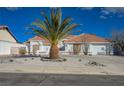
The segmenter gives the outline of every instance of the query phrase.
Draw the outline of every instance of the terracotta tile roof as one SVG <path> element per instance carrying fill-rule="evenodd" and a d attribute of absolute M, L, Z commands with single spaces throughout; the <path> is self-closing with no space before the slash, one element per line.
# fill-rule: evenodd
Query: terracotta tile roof
<path fill-rule="evenodd" d="M 44 43 L 42 44 L 48 46 L 50 45 L 50 42 L 45 38 L 40 36 L 36 36 L 32 38 L 27 41 L 35 41 L 40 40 Z"/>
<path fill-rule="evenodd" d="M 78 36 L 74 35 L 70 35 L 64 38 L 67 39 L 71 39 Z"/>
<path fill-rule="evenodd" d="M 40 40 L 44 40 L 45 38 L 38 36 L 34 36 L 33 38 L 29 39 L 29 41 Z"/>
<path fill-rule="evenodd" d="M 43 43 L 44 46 L 50 46 L 52 44 L 48 43 Z"/>
<path fill-rule="evenodd" d="M 41 36 L 36 36 L 34 37 L 29 39 L 27 42 L 30 41 L 35 41 L 39 40 L 43 41 L 43 45 L 49 46 L 50 44 L 50 42 L 48 40 Z M 77 36 L 71 35 L 68 36 L 64 38 L 66 39 L 70 39 L 75 37 Z M 25 41 L 25 43 L 26 43 L 26 42 Z"/>
<path fill-rule="evenodd" d="M 105 39 L 92 34 L 82 34 L 80 35 L 68 40 L 63 41 L 66 43 L 72 42 L 70 43 L 75 42 L 110 42 L 110 41 Z"/>
<path fill-rule="evenodd" d="M 9 27 L 6 26 L 0 26 L 0 29 L 5 29 Z"/>

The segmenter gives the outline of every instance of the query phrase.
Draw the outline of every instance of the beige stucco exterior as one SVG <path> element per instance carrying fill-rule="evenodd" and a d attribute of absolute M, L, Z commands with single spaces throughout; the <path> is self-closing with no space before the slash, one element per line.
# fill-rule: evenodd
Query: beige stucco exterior
<path fill-rule="evenodd" d="M 13 42 L 17 42 L 16 41 L 12 35 L 6 30 L 8 29 L 1 29 L 0 32 L 0 40 Z"/>
<path fill-rule="evenodd" d="M 9 55 L 20 55 L 19 50 L 21 49 L 25 49 L 28 53 L 27 46 L 20 43 L 18 43 L 17 39 L 16 39 L 12 33 L 13 32 L 10 32 L 9 28 L 6 26 L 0 26 L 0 56 Z"/>

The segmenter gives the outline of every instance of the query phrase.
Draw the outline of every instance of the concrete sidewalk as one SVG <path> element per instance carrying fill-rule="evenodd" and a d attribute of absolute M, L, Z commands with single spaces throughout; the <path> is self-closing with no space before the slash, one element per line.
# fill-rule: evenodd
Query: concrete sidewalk
<path fill-rule="evenodd" d="M 103 75 L 108 73 L 105 73 L 103 69 L 99 68 L 89 67 L 62 67 L 50 66 L 46 66 L 32 65 L 0 65 L 0 72 L 4 72 L 17 73 L 53 73 L 58 74 L 56 73 L 61 74 L 103 74 Z"/>

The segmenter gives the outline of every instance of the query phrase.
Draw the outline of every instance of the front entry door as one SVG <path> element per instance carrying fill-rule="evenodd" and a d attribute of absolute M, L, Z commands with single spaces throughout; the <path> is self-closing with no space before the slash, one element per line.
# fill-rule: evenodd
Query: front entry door
<path fill-rule="evenodd" d="M 80 53 L 81 51 L 81 44 L 74 44 L 73 47 L 73 53 L 76 55 Z"/>
<path fill-rule="evenodd" d="M 33 54 L 36 54 L 36 51 L 39 50 L 39 45 L 33 45 Z"/>

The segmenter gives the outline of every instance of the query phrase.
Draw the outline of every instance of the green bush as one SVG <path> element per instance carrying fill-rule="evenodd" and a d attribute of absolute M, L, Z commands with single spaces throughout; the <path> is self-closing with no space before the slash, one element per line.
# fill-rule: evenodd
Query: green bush
<path fill-rule="evenodd" d="M 67 61 L 68 60 L 64 58 L 63 61 Z"/>
<path fill-rule="evenodd" d="M 28 52 L 24 49 L 20 49 L 19 52 L 20 55 L 24 55 Z"/>

